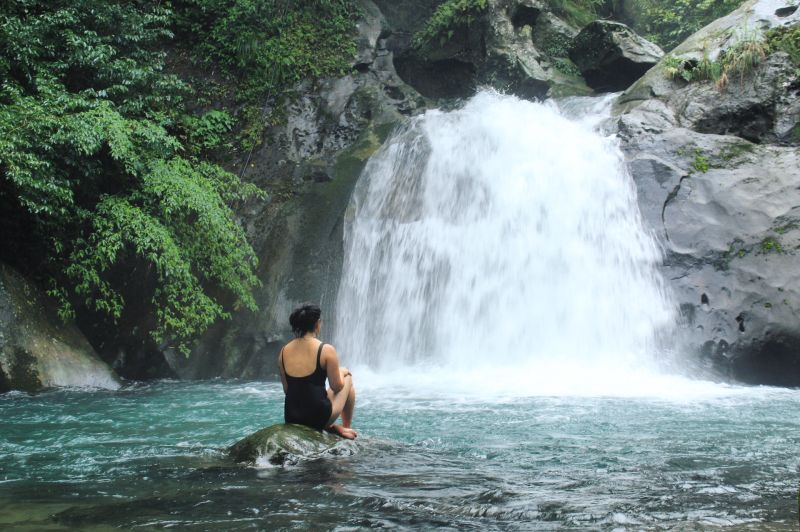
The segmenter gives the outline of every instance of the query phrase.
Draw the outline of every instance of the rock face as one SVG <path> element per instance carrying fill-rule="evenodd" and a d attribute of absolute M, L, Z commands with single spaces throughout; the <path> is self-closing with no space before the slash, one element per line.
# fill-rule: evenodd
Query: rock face
<path fill-rule="evenodd" d="M 800 213 L 800 156 L 797 137 L 790 132 L 800 121 L 798 72 L 784 53 L 773 53 L 752 72 L 721 90 L 710 82 L 689 82 L 669 79 L 663 61 L 620 97 L 615 123 L 637 187 L 642 211 L 662 242 L 666 253 L 664 272 L 680 304 L 687 350 L 699 353 L 703 364 L 741 381 L 764 384 L 800 386 Z M 732 14 L 709 25 L 673 51 L 673 55 L 690 62 L 710 52 L 714 57 L 735 43 L 742 31 L 764 30 L 778 24 L 800 24 L 799 14 L 779 15 L 783 2 L 750 0 Z"/>
<path fill-rule="evenodd" d="M 577 66 L 589 86 L 600 92 L 612 92 L 626 89 L 657 63 L 665 55 L 658 46 L 638 35 L 626 25 L 618 22 L 599 20 L 584 27 L 576 37 L 570 50 L 570 57 Z"/>
<path fill-rule="evenodd" d="M 475 93 L 478 86 L 485 85 L 529 99 L 541 99 L 547 96 L 570 94 L 585 94 L 589 91 L 568 57 L 568 48 L 577 31 L 552 13 L 547 3 L 536 0 L 490 0 L 487 9 L 478 12 L 466 22 L 458 23 L 428 41 L 414 42 L 411 37 L 424 27 L 425 19 L 404 17 L 388 17 L 391 35 L 387 42 L 396 57 L 395 62 L 399 75 L 426 97 L 435 99 L 468 97 Z"/>
<path fill-rule="evenodd" d="M 359 51 L 353 59 L 354 73 L 337 79 L 331 79 L 314 86 L 307 83 L 296 87 L 297 98 L 286 107 L 286 123 L 270 128 L 262 148 L 254 153 L 243 172 L 243 178 L 258 185 L 269 193 L 269 200 L 246 204 L 238 210 L 261 264 L 257 273 L 263 284 L 255 293 L 259 312 L 242 311 L 234 313 L 231 320 L 218 322 L 201 340 L 188 359 L 177 353 L 167 352 L 164 356 L 177 377 L 191 379 L 221 377 L 265 378 L 277 374 L 276 358 L 280 345 L 291 337 L 288 315 L 302 301 L 315 301 L 322 305 L 324 323 L 331 323 L 343 252 L 343 221 L 352 189 L 366 161 L 403 117 L 424 110 L 425 99 L 400 79 L 394 69 L 393 53 L 386 47 L 387 23 L 373 1 L 363 0 L 359 3 L 365 16 L 358 26 Z"/>
<path fill-rule="evenodd" d="M 0 393 L 11 390 L 36 391 L 50 387 L 73 386 L 115 389 L 119 387 L 118 379 L 106 364 L 99 359 L 87 341 L 74 324 L 63 324 L 57 316 L 53 305 L 37 287 L 6 265 L 0 263 Z"/>
<path fill-rule="evenodd" d="M 306 426 L 289 424 L 276 424 L 258 431 L 232 445 L 228 450 L 230 456 L 237 462 L 259 465 L 293 465 L 301 462 L 320 458 L 324 456 L 347 456 L 355 454 L 358 450 L 359 445 L 353 440 L 346 440 L 334 435 L 317 431 Z"/>

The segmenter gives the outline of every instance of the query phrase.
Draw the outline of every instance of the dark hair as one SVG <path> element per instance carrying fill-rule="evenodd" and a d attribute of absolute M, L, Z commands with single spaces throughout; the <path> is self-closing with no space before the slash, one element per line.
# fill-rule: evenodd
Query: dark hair
<path fill-rule="evenodd" d="M 289 317 L 289 322 L 296 337 L 302 337 L 305 333 L 314 331 L 317 322 L 321 317 L 321 310 L 318 305 L 311 303 L 306 303 L 292 311 Z"/>

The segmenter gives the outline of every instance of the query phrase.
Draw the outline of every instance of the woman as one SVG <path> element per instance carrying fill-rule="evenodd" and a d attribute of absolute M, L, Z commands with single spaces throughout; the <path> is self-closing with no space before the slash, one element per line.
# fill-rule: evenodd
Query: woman
<path fill-rule="evenodd" d="M 306 304 L 292 311 L 289 321 L 296 338 L 282 348 L 278 360 L 283 387 L 286 396 L 284 410 L 285 422 L 306 425 L 320 430 L 324 429 L 348 439 L 353 439 L 358 435 L 351 427 L 355 404 L 356 395 L 352 380 L 352 374 L 345 368 L 340 368 L 337 353 L 333 346 L 323 343 L 317 338 L 321 328 L 321 310 L 317 305 Z M 342 425 L 333 424 L 341 414 Z M 326 390 L 325 384 L 326 378 L 331 386 Z"/>

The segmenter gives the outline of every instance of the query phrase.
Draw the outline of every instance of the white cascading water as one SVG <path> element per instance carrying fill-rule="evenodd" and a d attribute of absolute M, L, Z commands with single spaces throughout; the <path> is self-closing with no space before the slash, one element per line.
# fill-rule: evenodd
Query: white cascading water
<path fill-rule="evenodd" d="M 406 124 L 370 159 L 353 194 L 345 225 L 345 256 L 337 303 L 335 341 L 344 361 L 373 380 L 468 390 L 480 387 L 513 393 L 601 393 L 637 382 L 636 390 L 646 390 L 657 365 L 656 335 L 674 322 L 673 310 L 656 267 L 661 258 L 659 247 L 643 226 L 636 202 L 635 189 L 614 139 L 601 136 L 593 127 L 601 118 L 600 110 L 571 121 L 553 105 L 529 102 L 490 92 L 481 92 L 457 112 L 430 111 Z"/>

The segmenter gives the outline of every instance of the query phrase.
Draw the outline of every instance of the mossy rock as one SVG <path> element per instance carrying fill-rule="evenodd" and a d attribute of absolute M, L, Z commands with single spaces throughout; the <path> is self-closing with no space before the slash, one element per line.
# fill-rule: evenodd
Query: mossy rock
<path fill-rule="evenodd" d="M 53 387 L 86 387 L 108 389 L 118 389 L 119 383 L 118 378 L 112 369 L 100 359 L 74 322 L 64 322 L 57 315 L 57 304 L 51 299 L 32 281 L 9 266 L 0 263 L 0 393 L 12 390 L 34 392 Z"/>
<path fill-rule="evenodd" d="M 276 424 L 257 431 L 234 444 L 228 450 L 230 456 L 239 463 L 252 463 L 256 465 L 293 465 L 301 462 L 320 458 L 326 456 L 346 456 L 353 455 L 358 449 L 358 444 L 354 441 L 348 440 L 301 425 L 287 424 Z"/>

